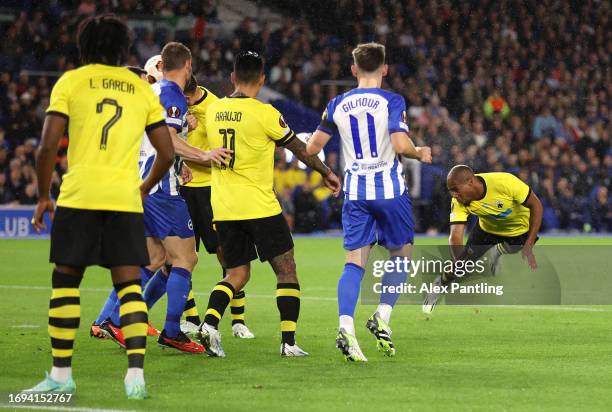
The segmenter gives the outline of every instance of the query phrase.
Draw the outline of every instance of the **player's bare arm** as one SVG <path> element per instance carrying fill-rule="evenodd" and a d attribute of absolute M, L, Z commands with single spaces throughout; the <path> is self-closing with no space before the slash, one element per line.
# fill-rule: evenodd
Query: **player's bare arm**
<path fill-rule="evenodd" d="M 526 259 L 531 269 L 533 270 L 537 269 L 537 264 L 536 259 L 533 253 L 533 246 L 536 240 L 541 225 L 543 213 L 543 208 L 541 202 L 535 193 L 531 191 L 527 199 L 523 204 L 526 207 L 530 210 L 529 226 L 528 237 L 521 252 L 523 258 Z"/>
<path fill-rule="evenodd" d="M 395 152 L 402 155 L 419 161 L 425 163 L 432 163 L 431 148 L 427 146 L 415 146 L 411 138 L 404 132 L 395 132 L 390 135 L 393 148 Z"/>
<path fill-rule="evenodd" d="M 328 142 L 332 136 L 319 129 L 317 129 L 308 140 L 306 147 L 306 151 L 308 155 L 314 156 L 318 155 Z"/>
<path fill-rule="evenodd" d="M 449 244 L 452 256 L 455 261 L 460 257 L 463 252 L 464 246 L 463 242 L 466 224 L 463 223 L 450 224 Z"/>
<path fill-rule="evenodd" d="M 140 189 L 143 195 L 149 193 L 152 187 L 160 181 L 172 165 L 175 154 L 175 150 L 170 137 L 167 127 L 161 126 L 147 132 L 147 134 L 151 143 L 157 152 L 151 171 L 141 185 Z"/>
<path fill-rule="evenodd" d="M 285 147 L 289 150 L 303 163 L 310 168 L 320 173 L 324 178 L 324 183 L 332 192 L 334 196 L 338 196 L 341 188 L 341 183 L 338 177 L 334 174 L 332 170 L 319 159 L 317 155 L 310 155 L 307 151 L 306 144 L 297 138 L 293 138 Z"/>
<path fill-rule="evenodd" d="M 172 140 L 176 154 L 185 160 L 210 167 L 212 161 L 219 165 L 224 164 L 229 160 L 229 156 L 227 156 L 233 152 L 231 150 L 224 148 L 217 148 L 206 151 L 200 149 L 189 144 L 178 136 L 177 132 L 174 128 L 168 127 Z"/>
<path fill-rule="evenodd" d="M 58 147 L 60 140 L 63 135 L 67 125 L 68 117 L 54 114 L 48 114 L 45 119 L 43 127 L 41 142 L 36 155 L 36 170 L 39 200 L 35 209 L 32 224 L 37 232 L 47 227 L 42 220 L 45 212 L 49 213 L 51 219 L 53 219 L 54 209 L 54 205 L 49 193 L 51 179 L 55 164 Z"/>

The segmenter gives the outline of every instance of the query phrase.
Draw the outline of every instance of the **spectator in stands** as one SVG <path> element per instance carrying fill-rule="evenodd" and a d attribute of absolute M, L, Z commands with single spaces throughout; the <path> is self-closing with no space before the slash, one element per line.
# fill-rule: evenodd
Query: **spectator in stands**
<path fill-rule="evenodd" d="M 35 143 L 26 140 L 39 137 L 50 88 L 57 77 L 33 75 L 32 70 L 65 71 L 78 64 L 74 36 L 75 21 L 87 14 L 103 12 L 151 14 L 165 18 L 169 31 L 143 32 L 129 61 L 141 62 L 161 46 L 164 39 L 184 34 L 185 15 L 193 14 L 193 32 L 184 37 L 193 52 L 196 76 L 218 86 L 218 93 L 223 94 L 222 80 L 230 78 L 232 56 L 240 49 L 252 48 L 265 54 L 271 87 L 320 114 L 328 100 L 352 86 L 349 49 L 359 42 L 377 40 L 386 43 L 390 66 L 384 85 L 404 95 L 408 109 L 408 122 L 416 141 L 436 147 L 435 170 L 420 183 L 435 185 L 437 173 L 457 163 L 467 163 L 479 171 L 505 170 L 515 173 L 543 192 L 551 227 L 582 229 L 580 215 L 587 211 L 593 228 L 607 227 L 600 217 L 606 215 L 601 188 L 610 188 L 612 175 L 610 69 L 609 37 L 606 31 L 611 11 L 606 2 L 565 2 L 529 0 L 491 7 L 488 0 L 469 2 L 429 2 L 374 0 L 371 7 L 361 0 L 344 0 L 320 9 L 300 0 L 270 1 L 285 11 L 280 28 L 255 17 L 246 18 L 233 30 L 219 30 L 218 0 L 185 1 L 50 1 L 24 2 L 24 10 L 16 10 L 13 21 L 1 22 L 0 72 L 0 164 L 5 178 L 0 188 L 0 201 L 29 200 L 27 164 L 31 164 Z M 288 167 L 280 156 L 274 186 L 291 212 L 296 196 L 304 185 L 320 206 L 326 202 L 307 172 Z M 430 215 L 423 227 L 444 230 L 438 217 L 447 215 L 448 202 L 430 188 L 415 191 L 425 194 Z M 63 140 L 52 190 L 56 190 L 65 169 L 67 138 Z M 342 201 L 331 199 L 333 212 Z M 13 168 L 13 159 L 19 159 L 19 170 Z"/>
<path fill-rule="evenodd" d="M 143 64 L 151 57 L 160 54 L 161 49 L 160 45 L 155 42 L 153 33 L 149 30 L 147 30 L 144 35 L 143 38 L 138 41 L 136 45 L 136 49 L 140 60 Z"/>
<path fill-rule="evenodd" d="M 6 180 L 6 176 L 4 173 L 0 173 L 0 204 L 8 204 L 14 202 L 16 199 L 14 195 L 11 190 L 7 187 Z"/>
<path fill-rule="evenodd" d="M 562 136 L 562 127 L 560 121 L 554 116 L 553 116 L 549 107 L 545 106 L 542 113 L 535 118 L 532 135 L 534 139 L 539 139 L 546 135 L 553 137 Z"/>
<path fill-rule="evenodd" d="M 608 188 L 603 186 L 596 189 L 596 196 L 594 201 L 590 203 L 589 214 L 586 221 L 589 222 L 593 230 L 600 232 L 607 232 L 612 231 L 612 197 L 610 197 Z"/>

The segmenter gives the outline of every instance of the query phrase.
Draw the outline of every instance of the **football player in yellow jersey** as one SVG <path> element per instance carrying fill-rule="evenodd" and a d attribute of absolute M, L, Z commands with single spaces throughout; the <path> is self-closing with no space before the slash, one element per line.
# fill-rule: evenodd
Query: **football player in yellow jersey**
<path fill-rule="evenodd" d="M 120 300 L 121 324 L 127 343 L 128 371 L 124 381 L 127 398 L 142 399 L 146 394 L 143 372 L 148 317 L 147 308 L 142 298 L 139 266 L 149 264 L 144 234 L 142 199 L 167 171 L 174 159 L 174 151 L 159 100 L 150 87 L 127 68 L 118 67 L 127 58 L 131 40 L 130 30 L 122 21 L 111 15 L 86 18 L 79 27 L 77 42 L 83 66 L 63 74 L 53 88 L 36 161 L 39 199 L 32 222 L 37 229 L 43 227 L 43 213 L 55 214 L 52 228 L 50 261 L 54 263 L 48 329 L 51 339 L 53 366 L 50 374 L 41 383 L 28 390 L 38 392 L 74 392 L 76 387 L 72 378 L 71 365 L 74 341 L 80 321 L 80 298 L 79 287 L 86 267 L 94 265 L 109 267 L 115 289 Z M 68 159 L 69 171 L 64 177 L 55 213 L 53 201 L 49 198 L 49 187 L 59 142 L 67 126 L 69 137 Z M 158 154 L 150 173 L 142 183 L 138 174 L 139 149 L 145 129 Z"/>
<path fill-rule="evenodd" d="M 258 257 L 263 261 L 269 261 L 277 277 L 276 299 L 281 321 L 282 342 L 280 351 L 282 356 L 307 356 L 306 352 L 297 346 L 295 339 L 296 324 L 299 316 L 300 293 L 293 252 L 293 241 L 286 221 L 281 212 L 281 208 L 273 190 L 274 153 L 276 146 L 284 146 L 306 165 L 324 176 L 324 182 L 337 196 L 340 190 L 340 182 L 337 176 L 315 156 L 309 156 L 306 152 L 306 145 L 297 138 L 276 109 L 255 99 L 264 83 L 264 63 L 259 54 L 252 52 L 241 52 L 236 57 L 231 78 L 236 90 L 231 96 L 218 100 L 210 105 L 206 112 L 206 129 L 211 147 L 225 147 L 233 151 L 228 166 L 213 167 L 211 200 L 215 223 L 227 269 L 227 276 L 213 288 L 201 330 L 201 341 L 210 356 L 225 356 L 217 328 L 220 320 L 236 291 L 240 291 L 250 278 L 250 262 Z"/>
<path fill-rule="evenodd" d="M 180 193 L 187 203 L 192 221 L 196 240 L 196 250 L 199 251 L 200 239 L 209 254 L 216 254 L 222 269 L 222 278 L 226 276 L 225 265 L 213 223 L 213 213 L 211 203 L 211 168 L 193 163 L 187 162 L 192 171 L 192 180 L 182 185 Z M 192 75 L 190 80 L 185 87 L 184 92 L 188 105 L 190 114 L 195 117 L 195 127 L 188 134 L 187 139 L 188 143 L 203 150 L 209 150 L 210 146 L 208 141 L 205 121 L 207 108 L 218 99 L 211 91 L 198 84 L 196 78 Z M 232 320 L 232 336 L 245 339 L 251 339 L 255 337 L 246 325 L 245 320 L 245 306 L 246 296 L 244 290 L 240 290 L 234 296 L 230 303 L 230 308 Z M 197 313 L 194 299 L 189 299 L 185 310 L 186 316 L 185 329 L 194 324 L 196 329 L 201 322 Z"/>
<path fill-rule="evenodd" d="M 452 197 L 451 205 L 449 242 L 453 259 L 475 261 L 482 257 L 488 250 L 493 248 L 492 270 L 495 271 L 500 255 L 520 252 L 533 271 L 538 267 L 533 251 L 533 247 L 538 238 L 537 234 L 541 225 L 543 210 L 540 200 L 530 187 L 515 176 L 509 173 L 483 173 L 475 174 L 469 166 L 457 165 L 450 170 L 447 177 L 447 186 Z M 426 298 L 422 308 L 425 313 L 431 313 L 440 297 L 440 293 L 429 293 Z M 465 246 L 463 246 L 464 234 L 469 214 L 478 216 L 478 223 L 471 232 Z M 460 279 L 451 273 L 440 275 L 434 282 L 434 285 L 444 285 Z"/>

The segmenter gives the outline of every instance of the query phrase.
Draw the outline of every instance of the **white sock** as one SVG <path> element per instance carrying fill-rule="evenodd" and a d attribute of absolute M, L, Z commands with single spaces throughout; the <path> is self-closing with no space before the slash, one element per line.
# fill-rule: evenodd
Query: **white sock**
<path fill-rule="evenodd" d="M 377 311 L 382 319 L 387 323 L 391 322 L 390 321 L 390 318 L 393 307 L 387 304 L 382 303 L 378 305 L 377 310 Z"/>
<path fill-rule="evenodd" d="M 57 367 L 53 366 L 51 370 L 50 377 L 55 381 L 61 383 L 66 383 L 71 376 L 72 375 L 72 371 L 71 367 Z"/>
<path fill-rule="evenodd" d="M 144 379 L 143 368 L 128 368 L 124 381 L 125 383 L 129 383 L 134 382 L 134 380 L 144 383 Z"/>
<path fill-rule="evenodd" d="M 339 327 L 345 329 L 346 332 L 354 336 L 355 336 L 355 330 L 353 317 L 346 315 L 341 315 L 339 318 Z"/>

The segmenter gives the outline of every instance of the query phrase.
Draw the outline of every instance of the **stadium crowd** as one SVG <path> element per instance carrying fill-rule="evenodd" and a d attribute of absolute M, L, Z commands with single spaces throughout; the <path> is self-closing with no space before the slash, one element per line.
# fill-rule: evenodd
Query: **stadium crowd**
<path fill-rule="evenodd" d="M 124 16 L 143 11 L 163 17 L 175 29 L 138 30 L 129 64 L 141 65 L 170 39 L 185 42 L 193 52 L 195 73 L 202 83 L 227 81 L 235 53 L 243 48 L 262 52 L 266 58 L 269 86 L 320 114 L 329 99 L 353 86 L 350 70 L 350 50 L 357 43 L 374 40 L 386 43 L 389 69 L 384 86 L 404 95 L 409 111 L 409 122 L 415 142 L 432 146 L 435 164 L 417 168 L 407 164 L 406 175 L 414 198 L 420 231 L 446 231 L 449 203 L 444 177 L 450 166 L 463 162 L 478 171 L 511 171 L 534 188 L 545 206 L 543 229 L 612 231 L 612 152 L 610 142 L 612 106 L 612 32 L 606 29 L 612 13 L 609 1 L 453 1 L 339 0 L 317 8 L 307 8 L 307 2 L 287 1 L 278 6 L 302 11 L 300 20 L 285 15 L 278 29 L 266 21 L 245 17 L 231 36 L 224 36 L 214 0 L 189 1 L 115 1 L 68 1 L 14 2 L 19 11 L 12 22 L 0 24 L 3 41 L 0 45 L 0 171 L 0 203 L 33 204 L 37 200 L 33 158 L 54 78 L 44 72 L 63 72 L 78 64 L 73 32 L 82 15 L 110 11 Z M 275 187 L 291 224 L 300 232 L 338 226 L 340 201 L 332 199 L 315 176 L 299 168 L 296 161 L 287 162 L 283 152 L 278 151 Z M 62 143 L 52 190 L 57 192 L 65 169 L 66 138 Z M 326 157 L 332 169 L 339 170 L 343 159 L 331 151 Z"/>

